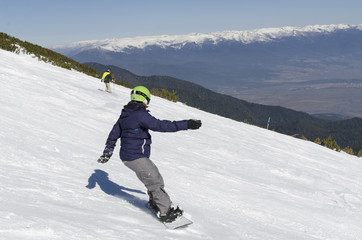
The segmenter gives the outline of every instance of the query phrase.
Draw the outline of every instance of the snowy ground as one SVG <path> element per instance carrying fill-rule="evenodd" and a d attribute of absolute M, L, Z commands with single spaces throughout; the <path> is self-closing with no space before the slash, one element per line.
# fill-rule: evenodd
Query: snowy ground
<path fill-rule="evenodd" d="M 103 149 L 109 131 L 118 117 L 123 106 L 128 102 L 130 90 L 117 86 L 112 95 L 100 90 L 105 86 L 99 80 L 77 72 L 65 70 L 39 61 L 27 55 L 18 55 L 0 50 L 0 125 L 0 181 L 0 239 L 81 239 L 207 239 L 294 240 L 325 239 L 362 240 L 362 159 L 333 151 L 315 144 L 242 123 L 237 122 L 188 107 L 180 103 L 173 103 L 153 96 L 150 105 L 151 114 L 160 119 L 179 120 L 193 118 L 200 119 L 204 122 L 201 130 L 172 133 L 152 133 L 153 141 L 151 157 L 158 166 L 166 181 L 166 188 L 175 204 L 181 205 L 194 224 L 185 229 L 168 230 L 148 213 L 145 206 L 148 199 L 144 187 L 130 170 L 123 165 L 116 153 L 108 163 L 103 165 L 96 162 Z"/>

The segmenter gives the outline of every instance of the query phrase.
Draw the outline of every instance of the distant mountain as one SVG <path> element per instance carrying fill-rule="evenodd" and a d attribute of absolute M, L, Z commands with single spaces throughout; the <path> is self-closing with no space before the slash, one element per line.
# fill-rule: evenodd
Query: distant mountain
<path fill-rule="evenodd" d="M 169 91 L 175 90 L 179 96 L 179 101 L 208 112 L 229 118 L 239 121 L 248 122 L 265 128 L 269 117 L 271 117 L 270 129 L 290 135 L 295 135 L 299 137 L 304 136 L 312 141 L 318 137 L 323 139 L 331 136 L 342 147 L 351 146 L 357 153 L 362 147 L 362 118 L 355 118 L 347 120 L 336 121 L 324 120 L 310 115 L 306 113 L 277 106 L 269 106 L 251 103 L 234 97 L 212 91 L 201 86 L 190 82 L 166 76 L 139 76 L 134 74 L 127 70 L 110 65 L 104 65 L 96 63 L 84 63 L 100 72 L 110 67 L 116 80 L 124 82 L 132 86 L 143 85 L 150 89 L 156 88 L 161 89 L 163 88 Z"/>
<path fill-rule="evenodd" d="M 252 31 L 229 31 L 206 34 L 193 34 L 177 36 L 152 36 L 118 39 L 110 39 L 94 41 L 85 41 L 62 46 L 52 48 L 80 62 L 95 62 L 114 65 L 127 69 L 139 75 L 165 75 L 187 80 L 221 93 L 225 93 L 248 101 L 270 105 L 278 105 L 315 114 L 335 114 L 362 117 L 362 49 L 362 25 L 318 25 L 300 28 L 294 27 L 260 29 Z"/>
<path fill-rule="evenodd" d="M 207 45 L 217 45 L 228 42 L 238 42 L 246 45 L 258 42 L 263 43 L 273 42 L 281 39 L 294 37 L 301 38 L 312 38 L 319 35 L 327 35 L 339 31 L 362 30 L 362 24 L 357 26 L 340 24 L 341 25 L 321 25 L 309 26 L 301 28 L 296 27 L 271 28 L 252 30 L 254 31 L 226 31 L 207 34 L 194 33 L 186 35 L 172 35 L 150 36 L 146 36 L 130 38 L 97 40 L 85 41 L 77 42 L 66 45 L 59 45 L 52 48 L 62 52 L 68 55 L 75 55 L 81 52 L 92 49 L 100 49 L 115 52 L 126 53 L 131 54 L 134 50 L 139 49 L 146 51 L 151 47 L 157 46 L 164 49 L 173 49 L 177 50 L 190 48 L 194 48 L 197 46 L 201 48 Z"/>

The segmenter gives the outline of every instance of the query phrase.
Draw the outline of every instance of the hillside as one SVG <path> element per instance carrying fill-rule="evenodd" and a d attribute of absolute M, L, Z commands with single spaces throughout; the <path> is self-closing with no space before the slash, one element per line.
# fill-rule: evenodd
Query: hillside
<path fill-rule="evenodd" d="M 267 105 L 281 106 L 313 114 L 338 114 L 349 118 L 354 117 L 362 118 L 362 67 L 362 25 L 340 25 L 316 25 L 316 26 L 258 29 L 247 31 L 228 31 L 206 34 L 193 34 L 178 36 L 152 36 L 118 39 L 109 39 L 79 42 L 59 47 L 53 49 L 80 62 L 95 62 L 107 65 L 114 65 L 128 70 L 138 75 L 147 76 L 157 75 L 168 76 L 187 80 L 217 92 L 233 96 L 251 102 Z"/>
<path fill-rule="evenodd" d="M 31 55 L 41 61 L 47 62 L 60 67 L 68 69 L 73 69 L 91 76 L 99 77 L 98 73 L 93 69 L 72 59 L 51 50 L 19 39 L 2 32 L 0 32 L 0 49 L 12 52 L 19 53 L 23 53 Z"/>
<path fill-rule="evenodd" d="M 239 121 L 246 122 L 266 128 L 268 118 L 271 117 L 270 129 L 290 135 L 304 136 L 312 141 L 317 138 L 326 138 L 330 135 L 343 148 L 348 146 L 353 148 L 356 154 L 362 147 L 362 118 L 355 118 L 352 120 L 330 121 L 317 118 L 305 113 L 281 107 L 256 104 L 235 98 L 227 95 L 214 92 L 194 83 L 166 76 L 138 76 L 124 69 L 119 68 L 115 66 L 110 66 L 115 78 L 133 86 L 144 85 L 150 89 L 155 88 L 161 89 L 163 88 L 169 91 L 175 90 L 179 96 L 179 101 L 186 103 L 190 106 L 196 107 L 202 110 Z M 95 63 L 85 63 L 100 72 L 104 71 L 107 67 L 103 65 Z"/>
<path fill-rule="evenodd" d="M 2 181 L 0 195 L 0 239 L 38 240 L 65 239 L 79 240 L 148 239 L 207 239 L 302 240 L 333 239 L 354 240 L 362 238 L 362 176 L 361 171 L 362 163 L 358 157 L 333 151 L 315 144 L 235 121 L 155 97 L 151 101 L 150 112 L 159 119 L 201 119 L 204 123 L 200 130 L 175 133 L 152 133 L 153 139 L 152 157 L 164 176 L 166 187 L 175 203 L 182 205 L 188 217 L 195 221 L 191 227 L 175 231 L 168 231 L 147 212 L 144 206 L 147 200 L 144 188 L 129 169 L 124 168 L 116 153 L 106 165 L 97 164 L 96 160 L 102 151 L 108 132 L 118 117 L 123 105 L 129 101 L 129 89 L 116 86 L 112 95 L 98 90 L 104 86 L 99 80 L 81 73 L 60 68 L 37 60 L 28 55 L 16 54 L 0 50 L 0 81 L 4 83 L 0 90 L 1 112 L 0 149 L 2 153 L 0 175 Z"/>

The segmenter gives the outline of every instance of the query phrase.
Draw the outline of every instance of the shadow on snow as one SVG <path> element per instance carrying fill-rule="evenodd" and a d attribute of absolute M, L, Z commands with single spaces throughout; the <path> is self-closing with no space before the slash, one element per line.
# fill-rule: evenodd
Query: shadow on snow
<path fill-rule="evenodd" d="M 101 190 L 107 194 L 113 196 L 120 198 L 124 200 L 138 208 L 145 211 L 146 206 L 147 202 L 146 200 L 143 200 L 133 195 L 128 193 L 129 192 L 141 194 L 146 194 L 146 193 L 140 190 L 132 189 L 121 186 L 111 181 L 108 176 L 109 174 L 106 172 L 102 170 L 96 169 L 93 174 L 89 177 L 88 182 L 87 188 L 91 189 L 95 188 L 96 184 L 98 184 Z"/>

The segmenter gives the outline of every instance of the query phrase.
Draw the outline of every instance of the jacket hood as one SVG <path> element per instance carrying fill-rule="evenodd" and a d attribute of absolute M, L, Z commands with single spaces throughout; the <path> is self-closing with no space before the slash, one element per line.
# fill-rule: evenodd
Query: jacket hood
<path fill-rule="evenodd" d="M 122 115 L 121 113 L 122 118 L 129 116 L 129 114 L 130 114 L 135 111 L 142 110 L 140 109 L 145 109 L 145 107 L 141 104 L 143 103 L 139 103 L 134 101 L 130 101 L 127 105 L 125 105 L 122 111 Z"/>

